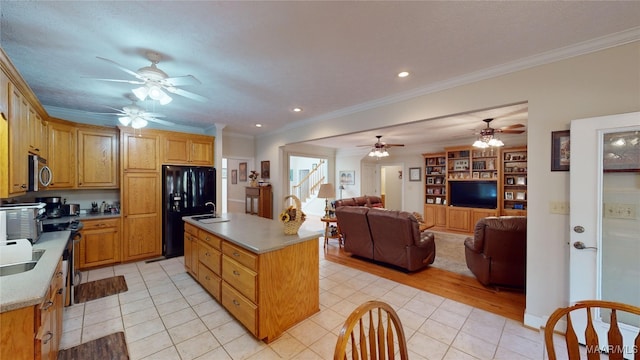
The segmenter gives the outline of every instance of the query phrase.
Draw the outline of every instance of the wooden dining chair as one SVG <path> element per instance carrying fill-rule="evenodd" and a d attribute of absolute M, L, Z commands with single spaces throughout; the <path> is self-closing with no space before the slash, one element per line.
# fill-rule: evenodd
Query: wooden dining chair
<path fill-rule="evenodd" d="M 400 360 L 408 360 L 406 340 L 401 322 L 395 310 L 386 303 L 378 301 L 368 301 L 357 307 L 346 320 L 339 334 L 334 353 L 334 360 L 346 360 L 349 349 L 351 351 L 351 360 L 383 360 L 387 359 L 394 360 L 396 355 L 396 344 L 399 352 Z"/>
<path fill-rule="evenodd" d="M 566 325 L 565 341 L 568 360 L 576 360 L 581 359 L 580 347 L 570 314 L 574 314 L 578 311 L 586 311 L 587 321 L 585 332 L 585 345 L 582 351 L 588 360 L 595 360 L 600 359 L 600 350 L 607 349 L 609 360 L 623 360 L 625 349 L 619 323 L 617 319 L 620 312 L 640 315 L 640 307 L 616 302 L 597 300 L 585 300 L 568 307 L 557 309 L 551 314 L 544 328 L 544 337 L 548 360 L 557 360 L 554 342 L 554 331 L 558 321 L 566 316 Z M 593 323 L 594 315 L 591 311 L 597 308 L 610 310 L 610 324 L 606 339 L 599 339 Z M 634 339 L 632 344 L 626 344 L 626 352 L 633 354 L 635 360 L 640 360 L 640 332 Z"/>

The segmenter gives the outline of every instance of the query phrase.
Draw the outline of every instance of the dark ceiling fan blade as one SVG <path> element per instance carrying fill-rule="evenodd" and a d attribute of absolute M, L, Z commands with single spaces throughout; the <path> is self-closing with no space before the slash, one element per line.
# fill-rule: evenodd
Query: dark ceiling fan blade
<path fill-rule="evenodd" d="M 200 95 L 181 89 L 177 88 L 167 87 L 166 90 L 172 93 L 198 101 L 205 102 L 210 100 Z"/>
<path fill-rule="evenodd" d="M 525 127 L 526 126 L 522 124 L 512 124 L 514 125 L 510 125 L 499 128 L 502 130 L 506 130 L 520 128 Z"/>
<path fill-rule="evenodd" d="M 525 130 L 510 130 L 506 129 L 508 130 L 497 130 L 495 131 L 501 133 L 506 134 L 520 134 L 525 132 Z"/>
<path fill-rule="evenodd" d="M 140 77 L 136 72 L 129 69 L 123 66 L 112 60 L 104 58 L 97 56 L 98 59 L 108 62 L 115 66 L 121 70 L 139 79 L 140 79 Z"/>
<path fill-rule="evenodd" d="M 388 144 L 387 143 L 383 144 L 384 146 L 389 147 L 403 147 L 406 145 L 402 144 Z"/>
<path fill-rule="evenodd" d="M 170 86 L 196 85 L 198 85 L 202 84 L 199 80 L 192 75 L 186 75 L 184 76 L 172 77 L 164 79 L 164 83 L 165 82 Z"/>

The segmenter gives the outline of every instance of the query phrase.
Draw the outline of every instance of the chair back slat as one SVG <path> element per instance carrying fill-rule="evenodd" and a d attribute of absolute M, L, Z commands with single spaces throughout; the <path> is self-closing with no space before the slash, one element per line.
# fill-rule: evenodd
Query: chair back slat
<path fill-rule="evenodd" d="M 617 310 L 613 309 L 610 316 L 610 328 L 607 334 L 608 341 L 609 347 L 609 360 L 623 360 L 623 356 L 624 352 L 622 346 L 623 348 L 623 337 L 618 325 L 616 311 Z"/>
<path fill-rule="evenodd" d="M 345 360 L 350 347 L 353 360 L 373 359 L 378 360 L 394 360 L 396 352 L 395 345 L 397 341 L 400 360 L 408 360 L 408 354 L 406 340 L 400 319 L 394 309 L 386 303 L 378 301 L 368 301 L 361 305 L 352 312 L 345 322 L 338 336 L 334 353 L 334 360 Z M 369 320 L 363 320 L 368 315 Z M 377 320 L 372 319 L 377 315 Z"/>
<path fill-rule="evenodd" d="M 565 335 L 565 340 L 568 360 L 581 360 L 581 351 L 586 354 L 586 359 L 591 360 L 601 359 L 600 352 L 608 352 L 607 360 L 623 360 L 625 355 L 629 356 L 633 354 L 633 360 L 640 360 L 640 332 L 634 336 L 634 344 L 624 344 L 624 338 L 618 320 L 618 312 L 624 312 L 628 315 L 636 315 L 640 320 L 640 307 L 632 305 L 609 301 L 599 300 L 585 300 L 568 307 L 556 309 L 549 317 L 544 329 L 545 348 L 548 360 L 557 360 L 554 339 L 554 335 L 556 324 L 560 319 L 565 318 L 567 323 Z M 605 341 L 604 337 L 599 339 L 594 323 L 592 309 L 607 309 L 611 311 L 609 327 L 606 340 L 607 346 L 600 347 L 599 343 Z M 579 344 L 572 321 L 572 316 L 576 316 L 574 311 L 584 309 L 586 312 L 585 343 L 586 349 Z M 625 327 L 625 333 L 634 327 L 638 329 L 638 325 L 631 325 L 631 327 Z M 627 324 L 635 323 L 635 320 L 630 323 L 625 320 Z"/>
<path fill-rule="evenodd" d="M 598 336 L 593 324 L 591 308 L 587 306 L 586 310 L 587 320 L 585 331 L 585 341 L 588 349 L 600 349 L 599 345 Z M 600 360 L 599 352 L 591 351 L 587 351 L 587 360 Z"/>

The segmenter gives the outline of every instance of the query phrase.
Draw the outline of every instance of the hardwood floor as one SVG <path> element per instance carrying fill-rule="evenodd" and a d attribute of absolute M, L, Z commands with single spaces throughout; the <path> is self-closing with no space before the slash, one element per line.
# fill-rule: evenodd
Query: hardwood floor
<path fill-rule="evenodd" d="M 416 288 L 491 312 L 519 322 L 523 322 L 525 305 L 525 293 L 510 290 L 490 288 L 485 287 L 474 278 L 461 275 L 436 268 L 430 267 L 415 273 L 405 273 L 401 271 L 349 256 L 342 247 L 338 247 L 337 242 L 325 247 L 325 259 L 337 263 L 364 271 Z"/>

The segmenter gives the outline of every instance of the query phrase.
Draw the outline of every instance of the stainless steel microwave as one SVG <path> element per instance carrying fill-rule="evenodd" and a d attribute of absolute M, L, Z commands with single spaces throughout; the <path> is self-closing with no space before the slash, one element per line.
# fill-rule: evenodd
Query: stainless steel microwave
<path fill-rule="evenodd" d="M 47 161 L 43 158 L 36 155 L 28 155 L 28 162 L 29 176 L 28 191 L 34 191 L 45 190 L 47 186 L 51 183 L 52 179 L 52 173 L 51 169 L 47 165 Z"/>

